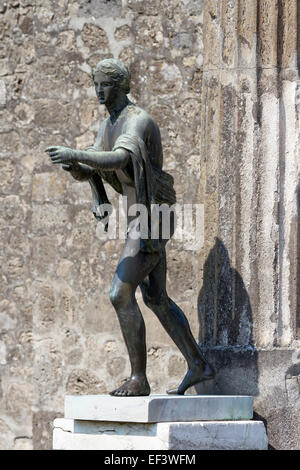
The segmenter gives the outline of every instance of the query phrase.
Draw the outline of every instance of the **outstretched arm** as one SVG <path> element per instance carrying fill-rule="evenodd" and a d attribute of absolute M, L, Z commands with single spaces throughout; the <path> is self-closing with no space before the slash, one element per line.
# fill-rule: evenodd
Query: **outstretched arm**
<path fill-rule="evenodd" d="M 59 146 L 51 146 L 46 149 L 51 159 L 54 164 L 69 164 L 80 163 L 96 169 L 107 170 L 121 169 L 125 167 L 129 158 L 129 153 L 126 149 L 119 148 L 114 151 L 104 152 L 106 151 L 81 151 Z"/>

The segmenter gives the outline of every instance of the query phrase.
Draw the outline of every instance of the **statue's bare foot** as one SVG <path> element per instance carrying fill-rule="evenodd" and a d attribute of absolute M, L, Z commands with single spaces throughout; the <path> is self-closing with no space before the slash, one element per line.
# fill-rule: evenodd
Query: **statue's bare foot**
<path fill-rule="evenodd" d="M 215 374 L 212 368 L 206 363 L 203 370 L 203 363 L 197 363 L 189 369 L 180 385 L 177 389 L 168 390 L 166 394 L 184 395 L 185 391 L 190 387 L 195 385 L 203 381 L 209 380 L 214 378 Z"/>
<path fill-rule="evenodd" d="M 150 393 L 150 387 L 148 381 L 146 377 L 141 377 L 135 376 L 133 377 L 132 377 L 122 385 L 118 388 L 110 393 L 110 395 L 115 396 L 148 396 Z"/>

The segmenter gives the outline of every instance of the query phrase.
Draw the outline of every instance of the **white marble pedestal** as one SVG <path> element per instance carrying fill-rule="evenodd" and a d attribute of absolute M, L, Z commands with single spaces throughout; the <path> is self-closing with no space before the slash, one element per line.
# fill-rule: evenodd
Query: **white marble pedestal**
<path fill-rule="evenodd" d="M 253 398 L 245 396 L 211 396 L 197 395 L 183 396 L 151 395 L 147 397 L 112 397 L 108 395 L 92 395 L 88 396 L 65 396 L 65 418 L 54 420 L 53 449 L 70 450 L 217 450 L 225 449 L 238 450 L 267 450 L 268 442 L 264 425 L 261 421 L 253 421 Z"/>

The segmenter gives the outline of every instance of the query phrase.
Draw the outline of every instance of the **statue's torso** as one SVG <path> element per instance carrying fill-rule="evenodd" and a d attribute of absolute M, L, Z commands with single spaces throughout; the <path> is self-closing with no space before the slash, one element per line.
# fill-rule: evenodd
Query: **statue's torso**
<path fill-rule="evenodd" d="M 152 164 L 160 168 L 162 168 L 163 158 L 160 131 L 154 120 L 142 109 L 132 104 L 130 104 L 122 110 L 117 119 L 113 121 L 109 118 L 101 124 L 94 148 L 100 148 L 105 151 L 112 151 L 117 140 L 122 134 L 128 134 L 136 136 L 143 140 L 147 148 L 149 158 Z M 133 166 L 130 158 L 125 170 L 115 170 L 115 173 L 122 187 L 123 196 L 127 196 L 127 204 L 128 208 L 137 202 L 134 181 Z"/>
<path fill-rule="evenodd" d="M 146 146 L 151 163 L 161 169 L 163 162 L 163 156 L 160 132 L 158 126 L 150 115 L 142 109 L 130 103 L 121 112 L 116 120 L 112 122 L 110 117 L 101 124 L 95 144 L 95 147 L 107 151 L 111 151 L 113 148 L 118 137 L 123 134 L 129 134 L 137 136 L 143 140 Z"/>

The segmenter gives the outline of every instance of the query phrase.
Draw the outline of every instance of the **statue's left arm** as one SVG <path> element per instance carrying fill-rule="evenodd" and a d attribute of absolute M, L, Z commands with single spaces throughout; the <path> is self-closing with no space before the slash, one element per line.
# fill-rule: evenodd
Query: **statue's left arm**
<path fill-rule="evenodd" d="M 124 168 L 127 164 L 130 157 L 129 152 L 123 148 L 119 148 L 113 151 L 88 151 L 76 150 L 60 146 L 51 146 L 46 149 L 51 159 L 53 164 L 69 164 L 80 163 L 88 165 L 90 167 L 101 170 L 107 170 L 109 171 Z"/>

